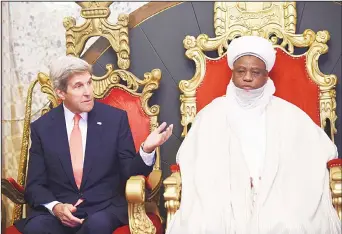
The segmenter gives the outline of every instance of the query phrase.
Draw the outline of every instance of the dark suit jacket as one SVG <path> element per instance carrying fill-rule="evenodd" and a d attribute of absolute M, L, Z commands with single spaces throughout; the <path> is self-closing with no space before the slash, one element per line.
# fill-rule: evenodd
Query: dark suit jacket
<path fill-rule="evenodd" d="M 83 175 L 80 189 L 77 188 L 73 174 L 63 105 L 58 106 L 31 124 L 31 145 L 29 159 L 27 181 L 25 191 L 25 198 L 32 210 L 27 219 L 17 223 L 16 227 L 21 230 L 27 221 L 35 216 L 49 211 L 42 205 L 56 200 L 63 203 L 75 204 L 80 197 L 86 200 L 78 208 L 74 215 L 81 218 L 108 207 L 124 223 L 128 223 L 127 204 L 124 193 L 124 187 L 128 178 L 133 175 L 148 175 L 152 170 L 152 166 L 147 166 L 136 152 L 126 112 L 101 103 L 95 102 L 94 108 L 88 113 L 88 123 Z"/>

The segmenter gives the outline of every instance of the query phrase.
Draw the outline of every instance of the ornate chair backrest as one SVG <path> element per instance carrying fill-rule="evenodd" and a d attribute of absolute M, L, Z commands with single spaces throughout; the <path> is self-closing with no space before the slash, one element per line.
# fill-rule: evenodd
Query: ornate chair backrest
<path fill-rule="evenodd" d="M 130 54 L 128 34 L 128 15 L 119 15 L 118 22 L 115 26 L 106 21 L 109 15 L 109 6 L 112 2 L 77 2 L 82 7 L 81 16 L 87 20 L 82 26 L 76 26 L 75 18 L 69 17 L 64 18 L 64 25 L 66 29 L 66 47 L 67 54 L 79 57 L 88 38 L 95 36 L 102 36 L 108 39 L 111 45 L 117 54 L 117 64 L 120 69 L 114 69 L 112 64 L 107 65 L 107 73 L 101 77 L 92 76 L 94 89 L 94 96 L 97 101 L 125 110 L 127 113 L 136 149 L 138 151 L 140 146 L 151 131 L 158 127 L 159 105 L 154 105 L 150 107 L 148 103 L 155 90 L 158 89 L 161 76 L 161 72 L 158 68 L 144 74 L 144 79 L 140 79 L 127 70 L 130 64 L 129 54 Z M 32 107 L 33 89 L 38 82 L 41 87 L 41 91 L 47 95 L 49 101 L 49 105 L 42 109 L 42 115 L 46 113 L 53 108 L 57 107 L 60 103 L 55 93 L 48 75 L 39 72 L 37 79 L 30 86 L 27 97 L 22 146 L 17 181 L 20 185 L 25 186 L 30 136 L 31 108 Z M 159 148 L 156 151 L 156 160 L 153 171 L 150 175 L 150 182 L 153 192 L 151 196 L 147 200 L 158 203 L 159 199 L 157 195 L 161 184 L 160 153 Z M 23 216 L 23 205 L 15 204 L 12 217 L 13 221 L 20 220 Z"/>
<path fill-rule="evenodd" d="M 269 39 L 277 50 L 276 64 L 270 73 L 270 77 L 274 81 L 276 88 L 276 95 L 294 104 L 306 112 L 316 124 L 325 129 L 330 138 L 334 141 L 336 113 L 335 87 L 338 79 L 335 75 L 326 75 L 319 71 L 318 60 L 320 55 L 328 52 L 327 42 L 330 38 L 329 31 L 320 31 L 316 33 L 309 29 L 305 30 L 302 34 L 296 34 L 296 2 L 215 2 L 214 10 L 215 38 L 209 38 L 204 33 L 195 38 L 188 35 L 183 42 L 186 49 L 186 56 L 196 62 L 196 71 L 192 79 L 181 81 L 179 85 L 181 93 L 181 110 L 183 131 L 182 136 L 187 134 L 188 126 L 194 119 L 198 112 L 215 98 L 224 95 L 232 73 L 227 64 L 226 50 L 230 41 L 237 37 L 245 35 L 257 35 Z M 210 58 L 205 55 L 205 51 L 218 51 L 219 58 Z M 304 54 L 294 55 L 295 47 L 308 48 Z"/>

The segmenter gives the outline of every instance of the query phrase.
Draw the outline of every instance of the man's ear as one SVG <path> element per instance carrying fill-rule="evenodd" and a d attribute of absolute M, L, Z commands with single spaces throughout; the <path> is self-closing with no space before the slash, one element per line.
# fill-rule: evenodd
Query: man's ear
<path fill-rule="evenodd" d="M 65 92 L 59 89 L 56 89 L 55 91 L 59 99 L 60 98 L 63 102 L 65 99 Z"/>

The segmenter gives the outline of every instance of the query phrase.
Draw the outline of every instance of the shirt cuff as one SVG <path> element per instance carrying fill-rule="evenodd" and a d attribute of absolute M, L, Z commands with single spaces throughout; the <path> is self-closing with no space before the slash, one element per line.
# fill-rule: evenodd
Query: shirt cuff
<path fill-rule="evenodd" d="M 61 202 L 56 201 L 52 201 L 52 202 L 44 204 L 42 204 L 43 206 L 47 208 L 52 215 L 54 215 L 53 211 L 52 210 L 54 206 L 60 203 Z"/>
<path fill-rule="evenodd" d="M 142 146 L 141 147 L 139 152 L 144 162 L 147 166 L 152 166 L 155 162 L 155 150 L 150 153 L 148 153 L 144 152 Z"/>

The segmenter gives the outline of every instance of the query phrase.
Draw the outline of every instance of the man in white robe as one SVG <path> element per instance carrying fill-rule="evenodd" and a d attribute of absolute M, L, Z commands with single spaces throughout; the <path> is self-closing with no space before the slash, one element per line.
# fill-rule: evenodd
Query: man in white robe
<path fill-rule="evenodd" d="M 314 123 L 308 115 L 293 104 L 274 96 L 275 88 L 268 74 L 275 62 L 276 52 L 268 40 L 254 36 L 246 36 L 233 40 L 228 47 L 228 65 L 233 71 L 232 79 L 227 88 L 227 96 L 217 98 L 198 113 L 190 131 L 178 151 L 177 160 L 181 170 L 182 186 L 181 205 L 168 226 L 167 234 L 305 234 L 334 234 L 341 233 L 341 223 L 333 207 L 329 185 L 329 173 L 326 166 L 328 161 L 337 157 L 337 148 L 322 129 Z"/>

